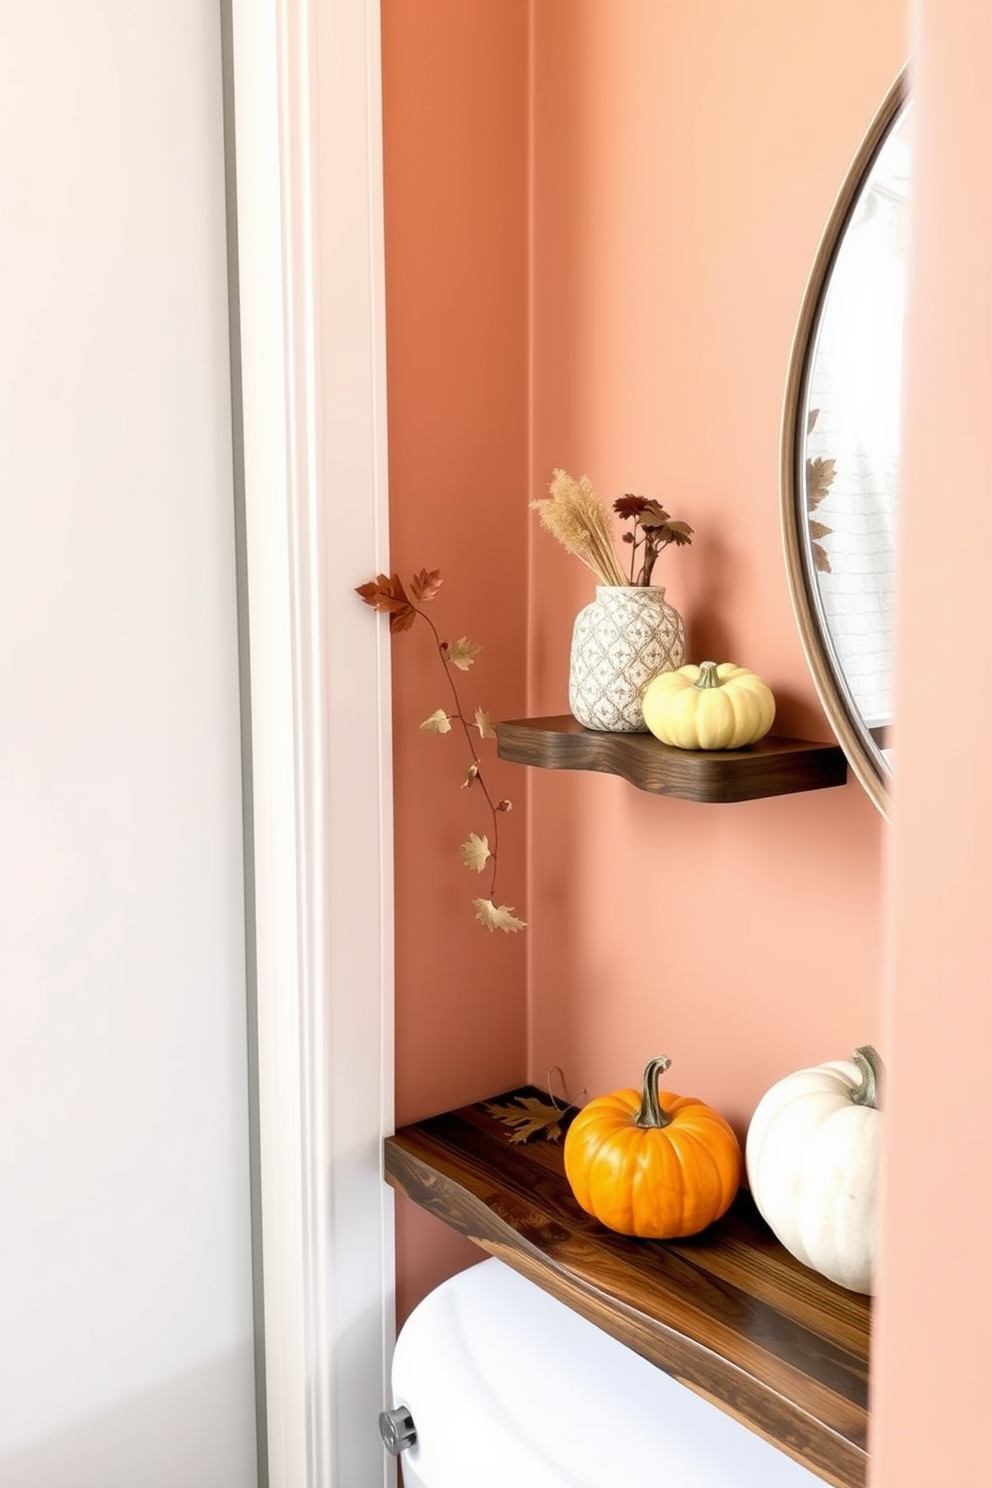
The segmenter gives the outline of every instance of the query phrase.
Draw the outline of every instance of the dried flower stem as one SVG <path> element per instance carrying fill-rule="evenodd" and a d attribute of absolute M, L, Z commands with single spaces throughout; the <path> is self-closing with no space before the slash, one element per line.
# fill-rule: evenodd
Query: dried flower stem
<path fill-rule="evenodd" d="M 693 530 L 688 524 L 672 519 L 669 513 L 655 500 L 629 493 L 613 502 L 613 511 L 622 518 L 633 522 L 632 531 L 624 533 L 622 541 L 631 545 L 630 584 L 642 587 L 650 585 L 655 564 L 662 551 L 669 545 L 686 546 L 692 543 Z M 635 579 L 635 558 L 639 550 L 643 553 L 640 570 Z"/>
<path fill-rule="evenodd" d="M 530 504 L 537 511 L 543 526 L 569 551 L 595 573 L 601 584 L 612 586 L 627 586 L 627 579 L 617 559 L 610 527 L 610 518 L 587 476 L 575 480 L 559 469 L 554 472 L 549 497 Z"/>
<path fill-rule="evenodd" d="M 623 533 L 622 542 L 631 545 L 629 574 L 625 573 L 617 558 L 609 515 L 587 476 L 576 480 L 557 468 L 549 487 L 550 497 L 531 502 L 545 528 L 569 551 L 594 572 L 602 585 L 613 587 L 646 587 L 651 584 L 654 567 L 661 552 L 671 544 L 682 546 L 692 543 L 693 530 L 688 524 L 673 519 L 656 500 L 628 494 L 613 502 L 613 512 L 633 524 L 633 531 Z M 635 578 L 635 558 L 641 553 L 640 569 Z"/>

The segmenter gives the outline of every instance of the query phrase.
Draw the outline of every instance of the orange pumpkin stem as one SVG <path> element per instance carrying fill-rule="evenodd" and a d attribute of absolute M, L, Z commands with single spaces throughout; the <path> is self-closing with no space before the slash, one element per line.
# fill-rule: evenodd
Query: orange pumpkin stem
<path fill-rule="evenodd" d="M 663 1110 L 660 1102 L 658 1083 L 660 1076 L 666 1072 L 672 1063 L 668 1056 L 660 1056 L 649 1061 L 644 1072 L 642 1098 L 640 1107 L 634 1123 L 639 1128 L 662 1128 L 670 1124 L 673 1118 Z"/>
<path fill-rule="evenodd" d="M 879 1110 L 881 1099 L 881 1080 L 884 1068 L 880 1057 L 875 1049 L 869 1045 L 853 1050 L 852 1059 L 857 1066 L 862 1078 L 862 1083 L 858 1090 L 851 1093 L 851 1103 Z"/>

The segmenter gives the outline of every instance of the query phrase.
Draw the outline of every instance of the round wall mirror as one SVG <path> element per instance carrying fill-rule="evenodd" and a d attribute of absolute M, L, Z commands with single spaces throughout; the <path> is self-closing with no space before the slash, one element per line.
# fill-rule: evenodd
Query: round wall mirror
<path fill-rule="evenodd" d="M 782 426 L 781 510 L 784 551 L 792 597 L 803 646 L 822 705 L 853 770 L 879 809 L 887 815 L 893 771 L 894 721 L 892 707 L 893 608 L 900 460 L 900 407 L 910 155 L 907 123 L 911 109 L 904 72 L 897 80 L 868 130 L 828 221 L 803 300 L 792 351 Z"/>

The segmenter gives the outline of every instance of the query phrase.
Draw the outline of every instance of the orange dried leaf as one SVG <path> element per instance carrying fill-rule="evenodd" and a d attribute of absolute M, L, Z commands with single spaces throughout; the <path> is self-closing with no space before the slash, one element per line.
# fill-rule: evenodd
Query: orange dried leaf
<path fill-rule="evenodd" d="M 436 598 L 442 586 L 443 582 L 439 570 L 428 571 L 422 568 L 411 580 L 410 590 L 416 603 L 427 603 Z"/>
<path fill-rule="evenodd" d="M 356 591 L 365 603 L 378 610 L 388 610 L 394 607 L 396 602 L 392 593 L 391 582 L 388 576 L 380 574 L 374 580 L 357 587 Z"/>
<path fill-rule="evenodd" d="M 393 634 L 402 632 L 412 627 L 416 618 L 417 612 L 413 607 L 409 607 L 391 614 L 389 620 L 389 629 Z"/>
<path fill-rule="evenodd" d="M 379 574 L 375 580 L 357 587 L 356 591 L 366 604 L 378 611 L 388 613 L 391 633 L 409 629 L 416 617 L 416 613 L 398 577 Z"/>

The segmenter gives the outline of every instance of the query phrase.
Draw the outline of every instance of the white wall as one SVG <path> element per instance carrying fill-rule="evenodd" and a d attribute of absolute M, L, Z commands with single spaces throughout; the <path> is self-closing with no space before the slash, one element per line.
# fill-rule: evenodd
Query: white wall
<path fill-rule="evenodd" d="M 0 0 L 0 1484 L 12 1488 L 246 1488 L 255 1483 L 248 1172 L 243 891 L 218 0 Z"/>

